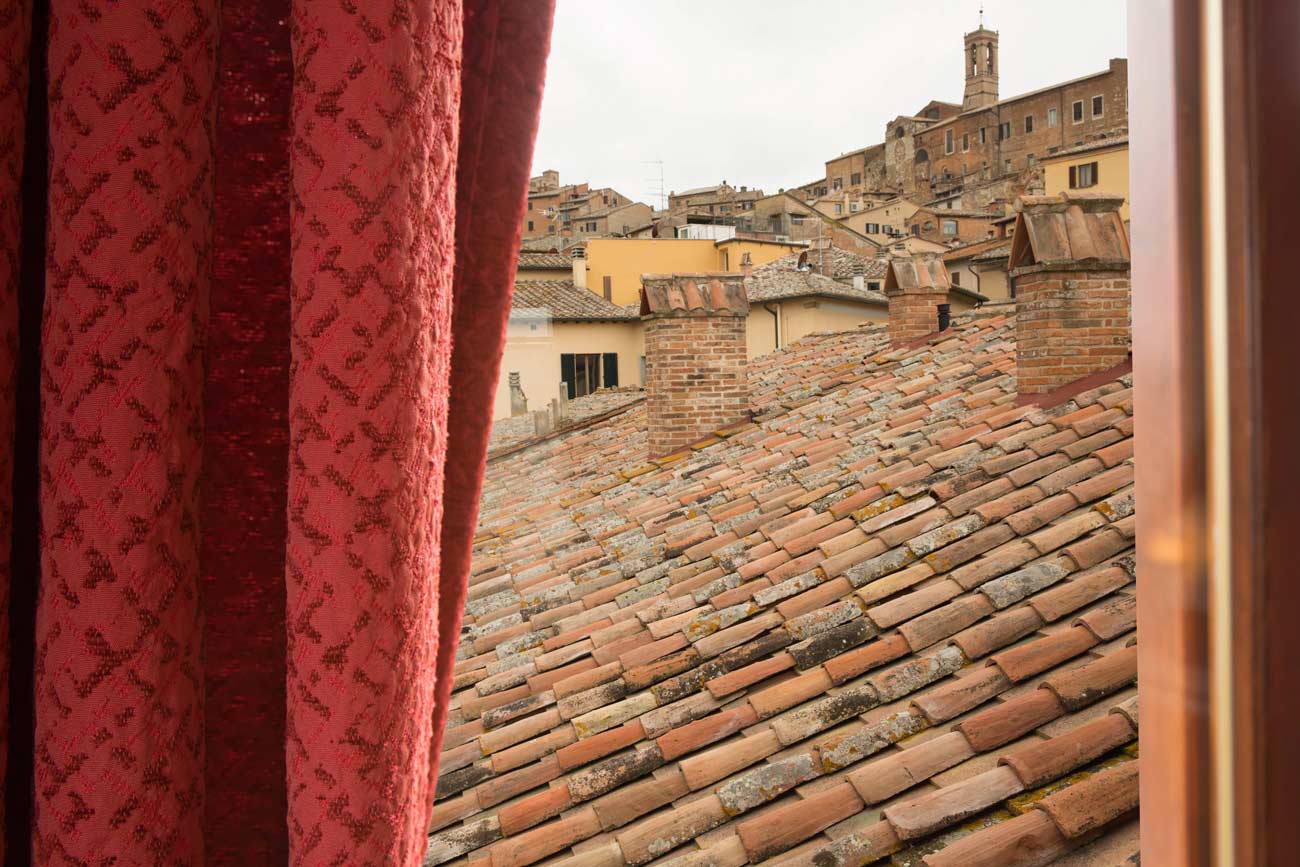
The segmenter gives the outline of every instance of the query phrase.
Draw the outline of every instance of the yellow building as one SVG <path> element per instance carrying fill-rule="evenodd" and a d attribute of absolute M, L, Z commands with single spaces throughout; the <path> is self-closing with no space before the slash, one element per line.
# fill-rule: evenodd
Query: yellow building
<path fill-rule="evenodd" d="M 1081 191 L 1123 196 L 1125 200 L 1119 213 L 1127 225 L 1129 218 L 1129 179 L 1128 136 L 1120 136 L 1092 142 L 1060 151 L 1040 159 L 1044 172 L 1044 190 L 1046 195 L 1055 196 L 1063 192 Z"/>
<path fill-rule="evenodd" d="M 585 242 L 585 269 L 576 264 L 584 259 L 575 259 L 573 283 L 619 305 L 631 305 L 639 301 L 642 274 L 720 272 L 739 272 L 744 256 L 747 252 L 754 267 L 805 248 L 803 243 L 766 241 L 736 238 L 722 240 L 694 239 L 600 238 Z"/>
<path fill-rule="evenodd" d="M 575 287 L 570 280 L 516 280 L 500 376 L 494 403 L 494 420 L 512 415 L 508 373 L 517 372 L 530 410 L 542 409 L 560 395 L 561 383 L 566 383 L 569 397 L 580 397 L 601 388 L 642 384 L 643 329 L 636 310 L 615 305 L 586 290 Z"/>
<path fill-rule="evenodd" d="M 873 207 L 840 218 L 839 223 L 860 233 L 880 244 L 888 243 L 893 238 L 906 233 L 906 223 L 920 207 L 916 202 L 906 198 L 899 197 L 877 204 Z"/>

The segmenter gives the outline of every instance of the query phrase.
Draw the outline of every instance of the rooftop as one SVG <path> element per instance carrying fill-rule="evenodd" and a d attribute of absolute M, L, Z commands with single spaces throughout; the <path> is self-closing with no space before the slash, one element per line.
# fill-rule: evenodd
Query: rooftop
<path fill-rule="evenodd" d="M 1128 134 L 1109 136 L 1071 147 L 1062 149 L 1042 157 L 1042 161 L 1050 161 L 1058 158 L 1074 156 L 1080 154 L 1128 145 Z"/>
<path fill-rule="evenodd" d="M 714 867 L 758 862 L 781 865 L 889 864 L 940 867 L 1119 864 L 1136 852 L 1137 736 L 1132 390 L 1121 370 L 1057 406 L 1018 405 L 1014 316 L 979 313 L 959 317 L 950 332 L 912 349 L 890 349 L 884 326 L 813 336 L 751 363 L 752 423 L 735 426 L 683 453 L 648 462 L 644 405 L 528 447 L 489 463 L 426 864 Z"/>
<path fill-rule="evenodd" d="M 530 280 L 515 282 L 512 300 L 512 317 L 528 311 L 544 311 L 552 320 L 569 321 L 607 321 L 634 320 L 639 317 L 633 309 L 614 304 L 592 291 L 575 286 L 571 280 Z"/>

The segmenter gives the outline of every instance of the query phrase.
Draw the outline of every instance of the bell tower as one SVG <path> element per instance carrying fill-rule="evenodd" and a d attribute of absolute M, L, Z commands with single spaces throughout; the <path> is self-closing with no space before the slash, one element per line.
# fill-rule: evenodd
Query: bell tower
<path fill-rule="evenodd" d="M 1000 59 L 998 52 L 998 33 L 983 27 L 982 9 L 979 29 L 965 34 L 963 63 L 965 70 L 965 87 L 962 111 L 993 106 L 998 100 L 998 66 Z"/>

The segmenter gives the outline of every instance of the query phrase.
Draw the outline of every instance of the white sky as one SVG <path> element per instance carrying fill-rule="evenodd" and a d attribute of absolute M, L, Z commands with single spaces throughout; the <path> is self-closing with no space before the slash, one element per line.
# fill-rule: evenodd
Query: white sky
<path fill-rule="evenodd" d="M 658 206 L 659 167 L 646 161 L 663 160 L 664 192 L 727 182 L 775 192 L 820 178 L 828 157 L 882 141 L 886 121 L 916 110 L 933 98 L 960 103 L 963 89 L 962 34 L 978 25 L 978 0 L 559 0 L 533 170 L 558 169 L 562 183 L 588 181 Z M 1000 33 L 1000 93 L 1003 98 L 1105 69 L 1110 57 L 1128 57 L 1124 0 L 985 0 L 985 24 Z"/>

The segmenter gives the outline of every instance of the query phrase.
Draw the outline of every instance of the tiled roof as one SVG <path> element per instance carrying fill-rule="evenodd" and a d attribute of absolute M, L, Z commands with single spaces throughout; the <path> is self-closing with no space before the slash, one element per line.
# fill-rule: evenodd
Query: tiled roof
<path fill-rule="evenodd" d="M 1128 145 L 1128 133 L 1123 133 L 1089 141 L 1072 147 L 1062 149 L 1041 158 L 1045 161 L 1119 146 Z"/>
<path fill-rule="evenodd" d="M 994 238 L 967 244 L 953 249 L 943 254 L 942 258 L 946 262 L 961 261 L 978 257 L 991 251 L 995 252 L 1004 247 L 1009 250 L 1010 240 L 1005 238 Z M 1002 250 L 1002 257 L 1006 256 L 1006 250 Z"/>
<path fill-rule="evenodd" d="M 569 257 L 561 253 L 556 253 L 526 250 L 521 250 L 518 259 L 518 270 L 543 269 L 549 270 L 562 269 L 567 269 L 571 267 L 571 261 Z"/>
<path fill-rule="evenodd" d="M 808 338 L 751 364 L 754 418 L 685 453 L 648 462 L 643 407 L 492 462 L 487 476 L 427 864 L 561 864 L 570 867 L 872 864 L 1002 867 L 1049 864 L 1127 822 L 1138 804 L 1132 392 L 1126 375 L 1050 409 L 1017 405 L 1012 316 L 959 316 L 949 336 L 915 349 L 890 349 L 883 326 Z"/>
<path fill-rule="evenodd" d="M 872 304 L 887 305 L 888 301 L 882 293 L 868 289 L 857 290 L 851 285 L 811 271 L 774 267 L 776 261 L 754 269 L 752 276 L 744 282 L 751 303 L 759 303 L 803 297 L 828 297 L 849 299 Z"/>
<path fill-rule="evenodd" d="M 515 282 L 511 310 L 520 312 L 538 310 L 547 311 L 551 319 L 575 321 L 607 321 L 637 319 L 636 313 L 628 308 L 614 304 L 589 290 L 577 287 L 569 280 L 531 280 Z"/>

